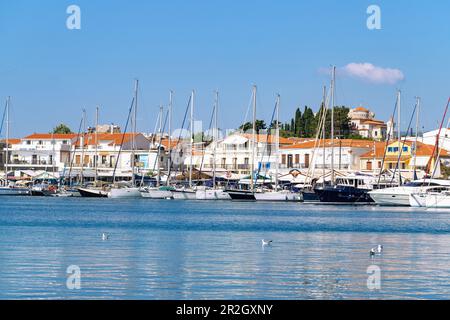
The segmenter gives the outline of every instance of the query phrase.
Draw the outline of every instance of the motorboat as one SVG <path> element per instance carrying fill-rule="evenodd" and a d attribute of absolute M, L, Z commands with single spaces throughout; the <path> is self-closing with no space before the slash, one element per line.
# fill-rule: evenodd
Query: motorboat
<path fill-rule="evenodd" d="M 410 182 L 402 186 L 388 188 L 370 191 L 369 194 L 375 203 L 382 206 L 410 206 L 410 194 L 423 194 L 427 192 L 427 190 L 431 189 L 435 187 L 450 187 L 450 180 L 430 179 L 423 179 Z"/>
<path fill-rule="evenodd" d="M 364 203 L 369 204 L 375 201 L 370 197 L 369 192 L 374 189 L 374 186 L 377 182 L 377 177 L 366 175 L 352 174 L 352 175 L 336 178 L 335 185 L 326 185 L 322 187 L 316 187 L 314 190 L 318 196 L 321 203 Z"/>

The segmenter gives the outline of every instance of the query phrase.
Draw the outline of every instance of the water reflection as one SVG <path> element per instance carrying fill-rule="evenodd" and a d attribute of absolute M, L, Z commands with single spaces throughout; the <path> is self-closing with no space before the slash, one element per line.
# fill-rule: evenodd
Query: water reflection
<path fill-rule="evenodd" d="M 411 209 L 366 207 L 349 207 L 255 204 L 223 202 L 219 203 L 159 201 L 115 201 L 60 199 L 15 198 L 6 200 L 0 210 L 0 298 L 83 298 L 140 299 L 355 299 L 450 298 L 450 290 L 448 282 L 450 222 L 446 213 Z M 80 265 L 82 276 L 82 289 L 73 291 L 66 288 L 66 268 L 70 265 Z M 371 292 L 367 287 L 367 268 L 372 265 L 380 266 L 382 274 L 381 290 Z M 381 256 L 370 258 L 368 250 L 380 243 L 384 245 L 385 251 Z M 261 248 L 262 238 L 275 240 L 272 246 Z M 107 232 L 112 236 L 106 242 L 101 239 L 102 232 Z"/>

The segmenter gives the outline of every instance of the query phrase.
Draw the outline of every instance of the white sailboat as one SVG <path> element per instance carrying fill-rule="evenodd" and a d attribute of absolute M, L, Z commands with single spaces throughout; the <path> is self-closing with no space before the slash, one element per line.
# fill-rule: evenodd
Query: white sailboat
<path fill-rule="evenodd" d="M 276 117 L 275 152 L 276 156 L 275 167 L 275 190 L 263 190 L 263 192 L 255 192 L 254 195 L 256 201 L 303 201 L 302 193 L 293 192 L 289 190 L 279 190 L 278 180 L 278 176 L 279 150 L 279 119 L 280 99 L 280 95 L 277 95 L 276 104 Z M 267 139 L 267 144 L 269 143 L 269 139 Z"/>
<path fill-rule="evenodd" d="M 11 196 L 28 195 L 30 191 L 28 188 L 21 187 L 15 186 L 15 184 L 9 181 L 8 177 L 9 167 L 9 121 L 10 97 L 7 97 L 5 108 L 6 124 L 5 155 L 4 160 L 5 158 L 5 176 L 4 180 L 0 181 L 0 196 L 4 195 Z"/>
<path fill-rule="evenodd" d="M 141 198 L 140 188 L 136 187 L 135 174 L 135 161 L 136 163 L 135 154 L 136 142 L 134 133 L 138 132 L 136 123 L 137 119 L 137 106 L 138 90 L 139 82 L 136 78 L 135 86 L 134 105 L 134 112 L 132 121 L 133 121 L 132 129 L 133 133 L 132 142 L 131 163 L 132 173 L 132 180 L 131 184 L 118 184 L 110 189 L 108 193 L 108 198 Z M 119 155 L 117 161 L 118 163 L 120 155 L 120 150 Z M 115 175 L 114 173 L 113 182 L 114 182 Z"/>
<path fill-rule="evenodd" d="M 198 187 L 196 191 L 196 200 L 231 200 L 230 195 L 222 189 L 217 187 L 216 182 L 216 159 L 217 145 L 219 137 L 218 117 L 219 99 L 219 93 L 217 90 L 215 93 L 215 100 L 213 110 L 214 121 L 213 140 L 213 175 L 212 188 L 202 187 Z"/>
<path fill-rule="evenodd" d="M 196 191 L 193 187 L 192 181 L 193 163 L 193 158 L 194 136 L 194 105 L 195 91 L 193 90 L 191 94 L 190 107 L 190 154 L 189 177 L 189 187 L 176 188 L 172 191 L 173 199 L 180 200 L 195 200 L 197 199 L 196 195 Z"/>
<path fill-rule="evenodd" d="M 140 189 L 141 195 L 143 198 L 152 199 L 173 199 L 172 190 L 175 188 L 168 186 L 160 186 L 160 169 L 158 165 L 157 176 L 157 183 L 156 187 L 145 187 Z M 163 107 L 160 107 L 160 110 L 158 118 L 159 126 L 158 132 L 159 134 L 158 151 L 153 165 L 153 171 L 156 170 L 157 162 L 159 161 L 162 141 L 162 137 L 164 129 L 162 124 L 163 112 Z M 170 117 L 172 101 L 172 91 L 170 95 L 169 118 Z M 170 128 L 169 130 L 169 136 L 170 134 Z M 141 179 L 143 180 L 144 175 Z M 170 148 L 170 142 L 169 145 Z"/>

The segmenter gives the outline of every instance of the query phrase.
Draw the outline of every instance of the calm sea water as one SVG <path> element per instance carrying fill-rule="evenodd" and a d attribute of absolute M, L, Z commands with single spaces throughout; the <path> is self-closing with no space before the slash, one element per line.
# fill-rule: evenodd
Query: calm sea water
<path fill-rule="evenodd" d="M 271 299 L 435 299 L 450 298 L 450 212 L 390 208 L 266 203 L 173 201 L 93 199 L 70 198 L 2 197 L 0 203 L 0 299 Z M 70 265 L 80 266 L 81 274 L 81 289 L 72 291 L 66 287 L 67 269 Z M 370 291 L 367 286 L 367 267 L 377 265 L 381 271 L 381 290 Z M 374 258 L 369 258 L 369 249 L 383 243 L 385 250 L 383 254 Z M 262 238 L 274 240 L 273 246 L 263 248 L 260 243 Z M 110 240 L 103 241 L 101 235 L 104 231 L 110 234 Z"/>

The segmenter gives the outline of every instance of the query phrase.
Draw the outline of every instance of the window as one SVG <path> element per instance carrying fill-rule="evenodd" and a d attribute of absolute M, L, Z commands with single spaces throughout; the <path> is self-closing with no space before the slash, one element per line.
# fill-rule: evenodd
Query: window
<path fill-rule="evenodd" d="M 406 146 L 403 147 L 403 152 L 408 152 L 408 147 Z"/>
<path fill-rule="evenodd" d="M 401 164 L 402 169 L 406 169 L 406 164 L 404 163 Z"/>
<path fill-rule="evenodd" d="M 283 154 L 282 157 L 282 164 L 285 165 L 286 163 L 286 155 Z"/>
<path fill-rule="evenodd" d="M 300 156 L 301 155 L 297 154 L 295 156 L 295 163 L 298 164 L 300 163 Z"/>
<path fill-rule="evenodd" d="M 382 165 L 382 161 L 378 161 L 378 168 L 381 169 Z"/>
<path fill-rule="evenodd" d="M 388 152 L 393 152 L 393 147 L 388 147 Z"/>
<path fill-rule="evenodd" d="M 310 156 L 309 154 L 305 154 L 305 168 L 309 168 L 310 164 Z"/>

